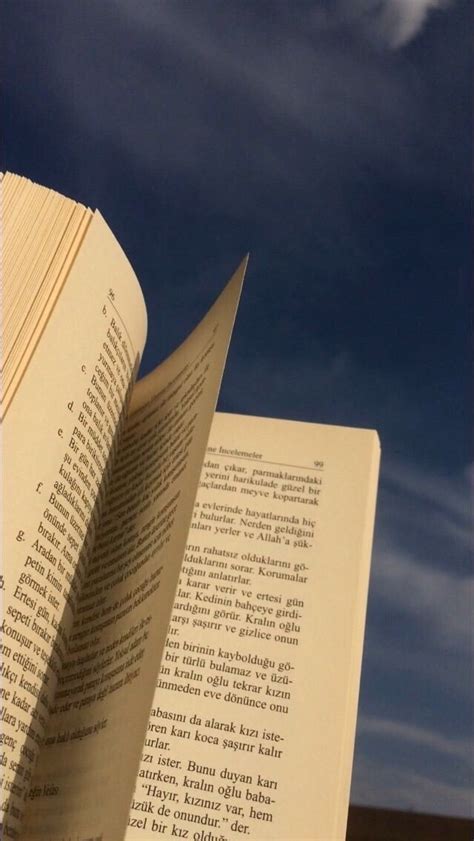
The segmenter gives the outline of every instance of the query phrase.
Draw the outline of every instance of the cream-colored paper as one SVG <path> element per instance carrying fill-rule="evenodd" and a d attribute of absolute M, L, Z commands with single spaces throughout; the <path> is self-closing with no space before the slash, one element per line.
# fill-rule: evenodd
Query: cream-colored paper
<path fill-rule="evenodd" d="M 126 841 L 181 837 L 230 841 L 244 838 L 277 841 L 328 841 L 345 837 L 379 456 L 378 440 L 375 432 L 216 413 L 213 423 L 185 556 L 130 815 Z"/>
<path fill-rule="evenodd" d="M 61 840 L 71 834 L 78 841 L 99 838 L 103 841 L 118 841 L 124 834 L 159 664 L 157 654 L 163 647 L 202 463 L 245 268 L 245 261 L 202 322 L 170 359 L 137 386 L 123 438 L 89 570 L 83 581 L 55 706 L 32 786 L 22 838 Z"/>
<path fill-rule="evenodd" d="M 1 259 L 2 287 L 0 386 L 0 420 L 4 417 L 31 359 L 42 332 L 51 314 L 93 215 L 89 209 L 47 188 L 11 173 L 6 173 L 0 185 L 0 205 L 2 229 Z"/>
<path fill-rule="evenodd" d="M 96 213 L 63 290 L 2 425 L 3 480 L 2 519 L 1 634 L 1 686 L 2 780 L 0 814 L 4 838 L 13 838 L 20 825 L 26 795 L 44 731 L 77 595 L 74 589 L 84 565 L 86 552 L 81 550 L 84 535 L 91 532 L 91 512 L 97 512 L 103 492 L 103 469 L 113 452 L 113 441 L 132 373 L 143 350 L 146 328 L 146 315 L 139 285 L 124 255 L 101 217 Z M 120 356 L 111 343 L 119 344 L 116 329 L 122 332 Z"/>

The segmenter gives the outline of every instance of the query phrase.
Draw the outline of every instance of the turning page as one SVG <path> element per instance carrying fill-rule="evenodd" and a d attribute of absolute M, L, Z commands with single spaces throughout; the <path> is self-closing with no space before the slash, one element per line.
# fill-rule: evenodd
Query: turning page
<path fill-rule="evenodd" d="M 344 839 L 347 815 L 380 449 L 376 432 L 216 413 L 214 419 L 193 517 L 129 818 L 127 841 L 150 841 L 157 838 L 187 838 L 196 841 L 236 841 L 243 838 L 282 841 Z"/>
<path fill-rule="evenodd" d="M 77 841 L 119 841 L 124 835 L 155 685 L 189 527 L 199 477 L 246 265 L 245 260 L 207 315 L 179 349 L 162 366 L 136 385 L 88 569 L 81 584 L 76 613 L 61 673 L 53 711 L 31 789 L 22 837 L 28 841 L 73 839 Z"/>

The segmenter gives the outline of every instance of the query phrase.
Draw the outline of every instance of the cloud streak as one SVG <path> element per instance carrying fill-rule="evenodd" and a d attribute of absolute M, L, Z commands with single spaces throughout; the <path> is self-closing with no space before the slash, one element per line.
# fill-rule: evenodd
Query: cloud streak
<path fill-rule="evenodd" d="M 405 768 L 396 767 L 389 761 L 375 761 L 364 756 L 358 761 L 351 791 L 351 802 L 419 812 L 430 812 L 441 815 L 472 816 L 472 785 L 457 784 L 435 779 L 432 774 L 414 772 Z"/>
<path fill-rule="evenodd" d="M 333 37 L 313 22 L 321 4 L 303 4 L 278 25 L 246 5 L 167 2 L 115 0 L 113 4 L 88 4 L 84 19 L 87 34 L 108 29 L 108 38 L 98 41 L 96 49 L 84 51 L 84 41 L 65 38 L 64 33 L 79 26 L 74 5 L 62 7 L 57 27 L 36 70 L 52 111 L 74 122 L 81 137 L 119 149 L 133 166 L 162 177 L 172 172 L 205 184 L 208 196 L 218 191 L 222 202 L 230 196 L 246 208 L 244 184 L 250 184 L 271 207 L 275 192 L 285 190 L 294 196 L 308 187 L 308 172 L 314 192 L 335 193 L 345 172 L 348 181 L 356 167 L 367 164 L 397 176 L 422 177 L 433 153 L 431 136 L 425 130 L 424 102 L 408 62 L 396 69 L 377 52 L 359 49 L 353 38 L 363 20 L 378 20 L 380 3 L 357 13 L 357 3 L 345 24 L 332 14 Z M 222 190 L 222 184 L 239 182 L 240 190 Z M 32 105 L 41 116 L 39 101 Z M 112 48 L 115 43 L 124 45 L 120 51 Z M 386 1 L 384 10 L 397 3 Z"/>
<path fill-rule="evenodd" d="M 358 721 L 358 734 L 377 736 L 393 740 L 397 742 L 403 741 L 416 749 L 428 750 L 437 754 L 439 758 L 444 756 L 462 763 L 470 769 L 471 774 L 474 770 L 474 739 L 471 735 L 461 738 L 446 737 L 436 731 L 399 721 L 374 716 L 360 715 Z"/>
<path fill-rule="evenodd" d="M 381 604 L 389 605 L 399 613 L 409 616 L 430 640 L 432 645 L 438 646 L 444 651 L 461 648 L 468 655 L 472 641 L 471 607 L 474 599 L 474 577 L 462 578 L 451 574 L 447 571 L 433 569 L 426 563 L 421 563 L 413 556 L 406 555 L 383 539 L 377 545 L 373 579 L 374 597 Z"/>
<path fill-rule="evenodd" d="M 402 48 L 418 36 L 427 22 L 430 14 L 434 11 L 443 9 L 450 5 L 451 0 L 343 0 L 341 7 L 345 15 L 359 26 L 362 31 L 382 45 L 394 50 Z"/>

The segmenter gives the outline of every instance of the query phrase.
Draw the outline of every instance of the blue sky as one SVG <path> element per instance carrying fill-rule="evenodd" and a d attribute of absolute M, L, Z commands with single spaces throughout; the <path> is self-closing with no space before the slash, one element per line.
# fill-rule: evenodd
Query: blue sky
<path fill-rule="evenodd" d="M 168 354 L 203 314 L 246 251 L 252 255 L 219 403 L 221 410 L 376 428 L 381 436 L 383 457 L 352 793 L 353 802 L 454 814 L 470 814 L 473 782 L 471 525 L 469 503 L 473 477 L 470 404 L 469 279 L 470 275 L 472 18 L 465 0 L 239 0 L 81 0 L 2 0 L 4 70 L 2 165 L 100 209 L 135 266 L 146 296 L 150 324 L 143 373 Z"/>

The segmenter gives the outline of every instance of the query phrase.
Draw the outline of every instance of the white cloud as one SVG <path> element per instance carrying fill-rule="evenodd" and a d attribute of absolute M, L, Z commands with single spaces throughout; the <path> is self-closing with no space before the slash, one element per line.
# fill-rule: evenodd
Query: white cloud
<path fill-rule="evenodd" d="M 39 124 L 46 119 L 40 89 L 48 99 L 48 110 L 86 143 L 121 156 L 131 175 L 145 175 L 155 184 L 178 175 L 220 209 L 258 219 L 278 212 L 275 195 L 287 216 L 290 201 L 298 207 L 302 196 L 310 196 L 314 207 L 321 195 L 321 216 L 350 216 L 351 227 L 358 227 L 346 192 L 356 170 L 368 166 L 394 178 L 442 182 L 451 178 L 451 167 L 440 165 L 437 134 L 429 130 L 431 106 L 415 68 L 402 57 L 396 63 L 376 50 L 361 49 L 354 34 L 369 23 L 372 29 L 396 0 L 348 0 L 350 13 L 342 13 L 338 0 L 333 3 L 301 3 L 297 13 L 282 3 L 271 20 L 257 4 L 222 4 L 117 0 L 103 4 L 88 4 L 84 16 L 72 3 L 64 7 L 60 21 L 48 24 L 46 50 L 36 30 L 24 27 L 24 52 L 34 56 L 40 48 L 42 59 L 36 64 L 37 86 L 28 85 L 28 73 L 18 66 L 17 83 L 22 92 L 22 107 L 30 109 Z M 101 183 L 104 168 L 100 155 L 91 155 L 87 163 L 90 182 Z M 95 31 L 97 49 L 89 37 Z M 451 160 L 452 150 L 441 150 Z"/>
<path fill-rule="evenodd" d="M 383 479 L 380 497 L 378 531 L 373 561 L 370 599 L 374 610 L 366 639 L 366 681 L 372 675 L 387 676 L 389 686 L 396 687 L 393 705 L 386 698 L 382 705 L 385 714 L 367 714 L 362 708 L 358 721 L 358 743 L 351 796 L 352 802 L 417 811 L 469 816 L 472 811 L 472 794 L 469 784 L 474 770 L 474 746 L 470 708 L 472 697 L 472 677 L 469 672 L 472 660 L 474 576 L 455 561 L 472 545 L 469 489 L 472 467 L 450 477 L 426 471 L 415 464 L 393 459 L 382 461 Z M 436 543 L 451 548 L 442 563 L 431 554 Z M 398 692 L 404 693 L 401 676 L 407 685 L 407 697 L 418 697 L 418 703 L 400 704 Z M 374 758 L 374 738 L 378 754 L 384 755 L 384 762 Z"/>
<path fill-rule="evenodd" d="M 459 475 L 448 477 L 425 471 L 418 467 L 392 459 L 382 466 L 383 485 L 387 492 L 381 492 L 379 511 L 380 515 L 373 569 L 373 598 L 408 616 L 428 641 L 444 651 L 455 650 L 469 654 L 473 641 L 472 605 L 474 601 L 474 575 L 459 565 L 459 559 L 472 551 L 472 528 L 469 486 L 470 466 Z M 444 548 L 438 557 L 433 556 L 439 545 Z"/>
<path fill-rule="evenodd" d="M 447 0 L 386 0 L 379 15 L 378 27 L 381 35 L 391 48 L 400 48 L 416 37 L 423 27 L 430 11 L 448 6 Z"/>
<path fill-rule="evenodd" d="M 388 756 L 385 762 L 379 762 L 362 757 L 355 764 L 351 794 L 351 802 L 355 803 L 438 814 L 471 817 L 473 813 L 472 788 L 468 785 L 458 785 L 436 779 L 435 774 L 413 772 L 405 767 L 397 769 Z"/>
<path fill-rule="evenodd" d="M 470 524 L 469 499 L 470 487 L 474 480 L 474 465 L 468 465 L 461 476 L 448 478 L 421 470 L 413 465 L 392 459 L 385 464 L 384 469 L 386 479 L 406 495 L 433 504 L 439 512 L 444 510 L 448 516 L 452 517 L 466 526 Z"/>
<path fill-rule="evenodd" d="M 206 197 L 218 191 L 220 200 L 233 205 L 245 202 L 245 184 L 250 184 L 254 195 L 309 191 L 333 196 L 356 163 L 367 160 L 387 171 L 398 170 L 420 175 L 420 162 L 412 150 L 417 147 L 416 134 L 424 131 L 413 85 L 373 54 L 359 51 L 344 38 L 339 43 L 312 35 L 307 14 L 291 15 L 273 29 L 266 26 L 265 14 L 236 14 L 233 4 L 220 6 L 218 15 L 206 4 L 114 0 L 111 18 L 91 5 L 89 25 L 101 31 L 107 21 L 108 35 L 99 49 L 84 51 L 79 37 L 72 45 L 67 38 L 53 38 L 41 68 L 41 87 L 48 92 L 52 110 L 66 113 L 82 137 L 88 137 L 96 144 L 115 145 L 137 170 L 159 176 L 177 173 L 205 184 Z M 75 25 L 73 12 L 66 12 L 65 32 Z M 224 185 L 238 181 L 238 197 Z M 254 199 L 247 212 L 256 212 Z"/>
<path fill-rule="evenodd" d="M 472 769 L 474 768 L 474 739 L 471 734 L 463 738 L 456 738 L 445 736 L 437 731 L 400 721 L 395 721 L 391 719 L 361 715 L 358 719 L 358 733 L 378 736 L 393 739 L 398 742 L 403 741 L 418 749 L 433 751 L 448 758 L 452 758 L 467 765 Z"/>
<path fill-rule="evenodd" d="M 402 533 L 409 528 L 412 533 L 417 533 L 421 543 L 435 550 L 438 559 L 444 555 L 444 566 L 448 569 L 453 557 L 471 557 L 473 546 L 472 511 L 472 482 L 473 466 L 469 465 L 458 475 L 448 477 L 421 470 L 415 466 L 388 458 L 384 463 L 383 468 L 385 503 L 384 520 L 389 534 Z M 426 563 L 428 560 L 425 548 L 425 557 L 420 558 Z M 397 540 L 398 545 L 404 541 Z"/>
<path fill-rule="evenodd" d="M 422 30 L 430 14 L 434 10 L 446 8 L 453 0 L 342 0 L 341 7 L 344 12 L 344 16 L 354 22 L 364 31 L 380 43 L 393 49 L 401 48 L 414 39 Z"/>
<path fill-rule="evenodd" d="M 472 643 L 472 628 L 471 609 L 474 602 L 474 577 L 463 578 L 422 564 L 413 557 L 403 554 L 393 546 L 385 545 L 379 553 L 378 562 L 375 567 L 373 581 L 375 598 L 394 607 L 403 614 L 408 614 L 422 631 L 424 636 L 429 636 L 432 643 L 440 646 L 445 650 L 460 648 L 468 652 Z"/>

